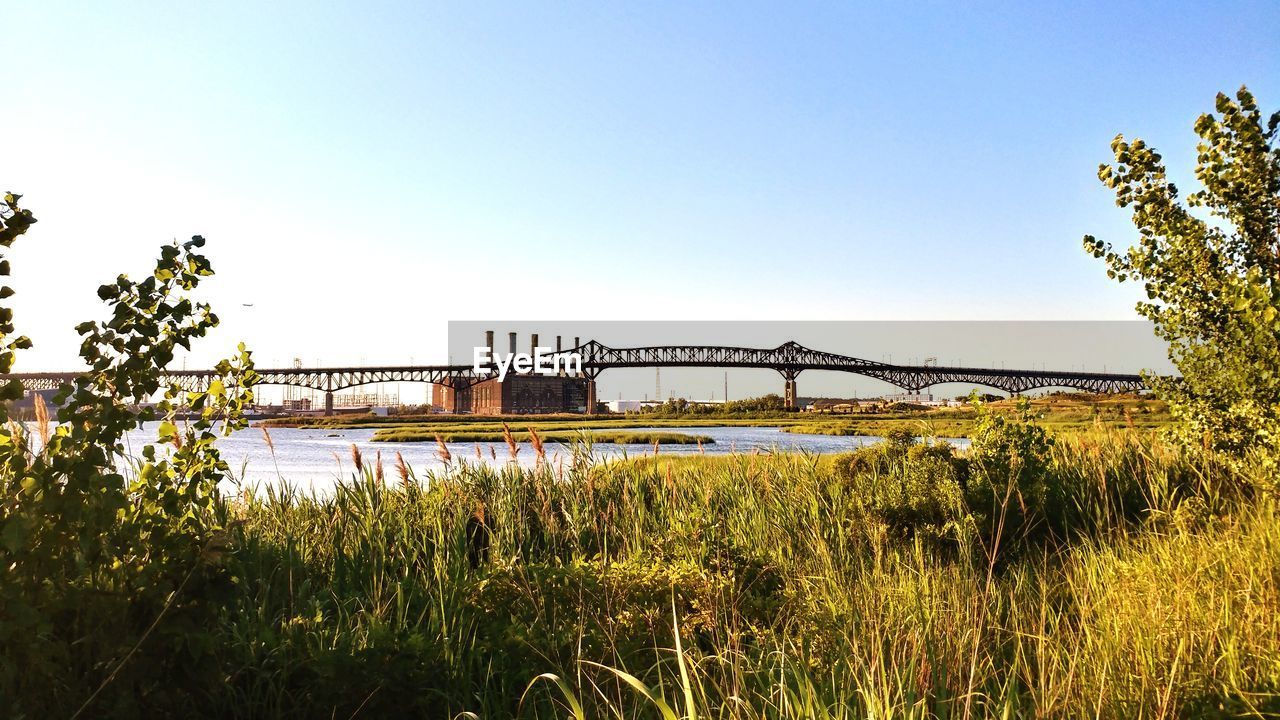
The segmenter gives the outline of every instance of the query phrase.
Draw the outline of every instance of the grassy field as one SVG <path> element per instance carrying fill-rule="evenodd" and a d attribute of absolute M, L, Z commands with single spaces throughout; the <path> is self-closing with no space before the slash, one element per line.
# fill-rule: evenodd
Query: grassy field
<path fill-rule="evenodd" d="M 630 431 L 640 427 L 671 429 L 734 425 L 757 425 L 774 426 L 776 422 L 749 420 L 728 421 L 719 423 L 703 423 L 679 420 L 655 420 L 649 423 L 617 419 L 572 419 L 524 416 L 500 421 L 491 420 L 463 422 L 433 422 L 417 424 L 378 426 L 371 439 L 376 442 L 435 442 L 437 435 L 447 442 L 491 442 L 504 440 L 504 423 L 515 436 L 517 441 L 528 441 L 530 428 L 534 430 L 544 439 L 551 441 L 570 441 L 583 438 L 584 432 L 601 442 L 614 442 L 612 438 L 628 436 L 632 437 L 657 436 L 677 440 L 681 437 L 692 438 L 689 442 L 696 442 L 696 436 L 671 432 L 635 433 Z"/>
<path fill-rule="evenodd" d="M 726 416 L 691 416 L 679 417 L 644 415 L 607 415 L 589 416 L 574 414 L 490 416 L 486 415 L 456 415 L 448 414 L 401 416 L 350 415 L 326 417 L 313 416 L 309 417 L 275 418 L 259 421 L 259 425 L 270 428 L 281 427 L 331 428 L 335 429 L 372 427 L 378 430 L 420 428 L 425 431 L 500 430 L 504 422 L 513 427 L 537 426 L 540 430 L 587 429 L 614 429 L 640 427 L 666 427 L 775 426 L 809 422 L 806 417 L 791 413 L 758 417 Z"/>
<path fill-rule="evenodd" d="M 1163 402 L 1151 398 L 1129 395 L 1108 396 L 1104 395 L 1064 394 L 1030 399 L 1032 410 L 1042 425 L 1057 431 L 1085 431 L 1104 428 L 1154 429 L 1167 426 L 1170 422 L 1168 411 Z M 895 430 L 910 430 L 922 436 L 953 437 L 969 437 L 978 413 L 971 407 L 937 409 L 914 413 L 887 413 L 848 416 L 830 415 L 809 415 L 809 421 L 784 426 L 783 431 L 806 434 L 883 436 Z M 988 411 L 999 413 L 1013 413 L 1018 400 L 1011 399 L 986 404 Z"/>
<path fill-rule="evenodd" d="M 212 617 L 178 606 L 163 615 L 164 638 L 138 641 L 149 658 L 175 653 L 182 660 L 158 678 L 144 661 L 91 664 L 70 647 L 66 666 L 39 667 L 41 682 L 11 699 L 20 716 L 69 716 L 96 687 L 91 716 L 128 716 L 139 708 L 191 717 L 248 718 L 892 718 L 961 717 L 1135 718 L 1274 716 L 1280 712 L 1280 530 L 1274 478 L 1231 475 L 1210 456 L 1165 444 L 1156 433 L 1109 427 L 1061 434 L 997 412 L 979 423 L 968 451 L 914 441 L 908 432 L 845 455 L 776 454 L 664 455 L 601 462 L 578 450 L 564 462 L 493 466 L 452 457 L 442 472 L 418 477 L 405 465 L 385 468 L 352 450 L 358 473 L 331 491 L 313 495 L 286 486 L 242 490 L 222 502 L 231 530 L 216 573 L 199 582 L 200 596 L 218 598 Z M 117 626 L 96 625 L 92 643 L 109 641 Z M 43 705 L 50 687 L 73 703 Z M 153 615 L 129 620 L 145 628 Z"/>
<path fill-rule="evenodd" d="M 971 406 L 912 412 L 889 412 L 836 415 L 816 413 L 780 413 L 745 416 L 695 415 L 679 416 L 642 414 L 622 416 L 543 415 L 491 416 L 448 415 L 406 416 L 344 416 L 270 419 L 260 423 L 268 427 L 308 427 L 327 428 L 376 427 L 374 441 L 433 442 L 438 434 L 448 441 L 493 441 L 502 439 L 502 423 L 508 423 L 512 429 L 535 427 L 539 433 L 555 435 L 550 439 L 563 440 L 567 433 L 583 430 L 741 426 L 778 427 L 793 433 L 852 436 L 884 436 L 897 429 L 906 429 L 923 436 L 948 437 L 969 437 L 978 413 Z M 1032 407 L 1042 425 L 1060 431 L 1086 431 L 1103 427 L 1153 429 L 1166 426 L 1170 421 L 1166 406 L 1156 399 L 1131 395 L 1101 396 L 1082 394 L 1064 394 L 1031 399 Z M 989 403 L 986 408 L 995 413 L 1014 413 L 1016 399 Z"/>
<path fill-rule="evenodd" d="M 459 717 L 715 717 L 740 718 L 987 717 L 1169 717 L 1280 712 L 1280 523 L 1273 500 L 1224 475 L 1211 461 L 1164 445 L 1150 434 L 1107 430 L 1059 437 L 1040 459 L 1010 464 L 995 456 L 955 457 L 949 450 L 882 446 L 850 456 L 822 457 L 803 454 L 654 457 L 598 465 L 581 456 L 567 465 L 494 469 L 457 461 L 442 475 L 421 478 L 369 468 L 329 497 L 270 491 L 235 500 L 243 576 L 216 642 L 226 679 L 207 700 L 207 713 L 229 717 Z"/>
<path fill-rule="evenodd" d="M 559 429 L 542 428 L 536 431 L 541 441 L 571 444 L 578 441 L 612 444 L 713 444 L 714 440 L 709 437 L 685 433 L 618 430 L 581 429 L 577 428 Z M 432 428 L 415 427 L 379 429 L 371 440 L 375 442 L 435 442 L 439 440 L 446 442 L 502 442 L 507 440 L 503 430 L 472 429 L 465 426 L 450 426 L 439 431 Z M 517 442 L 529 442 L 531 433 L 527 431 L 510 430 L 511 439 Z"/>

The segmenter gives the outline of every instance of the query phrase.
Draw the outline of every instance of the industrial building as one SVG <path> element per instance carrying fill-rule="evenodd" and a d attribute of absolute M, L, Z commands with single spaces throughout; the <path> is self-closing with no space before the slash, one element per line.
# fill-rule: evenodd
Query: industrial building
<path fill-rule="evenodd" d="M 509 375 L 501 381 L 496 378 L 483 381 L 459 393 L 459 411 L 485 415 L 563 413 L 582 413 L 586 412 L 587 394 L 586 379 L 581 377 L 524 375 Z"/>
<path fill-rule="evenodd" d="M 436 404 L 455 412 L 488 415 L 566 413 L 586 413 L 588 404 L 591 380 L 583 376 L 564 373 L 553 375 L 511 373 L 501 379 L 489 378 L 469 387 L 455 389 L 447 386 L 435 386 L 439 394 Z M 510 354 L 515 354 L 517 349 L 517 333 L 509 333 Z M 494 347 L 493 331 L 486 333 L 486 342 L 492 358 Z M 529 353 L 534 355 L 538 346 L 538 334 L 532 334 Z M 557 337 L 556 352 L 561 350 L 561 339 Z"/>

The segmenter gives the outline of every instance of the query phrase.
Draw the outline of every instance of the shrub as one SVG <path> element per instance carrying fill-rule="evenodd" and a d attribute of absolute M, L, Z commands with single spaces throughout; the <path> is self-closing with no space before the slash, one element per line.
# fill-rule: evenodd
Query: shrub
<path fill-rule="evenodd" d="M 835 474 L 863 502 L 863 509 L 874 522 L 885 525 L 896 538 L 921 537 L 928 540 L 951 544 L 967 537 L 973 524 L 964 494 L 968 462 L 956 456 L 954 447 L 945 442 L 920 442 L 909 429 L 894 429 L 878 444 L 858 449 L 835 460 Z"/>
<path fill-rule="evenodd" d="M 207 629 L 230 580 L 222 562 L 228 521 L 217 487 L 228 471 L 214 444 L 218 421 L 224 431 L 243 426 L 241 410 L 252 399 L 253 366 L 247 350 L 217 365 L 218 376 L 201 392 L 186 393 L 161 378 L 177 347 L 188 347 L 218 322 L 208 306 L 182 297 L 212 272 L 198 236 L 185 244 L 165 245 L 151 275 L 137 283 L 122 275 L 97 291 L 112 310 L 108 321 L 81 323 L 81 355 L 89 368 L 59 391 L 56 428 L 44 414 L 35 439 L 14 422 L 0 429 L 0 608 L 0 707 L 6 715 L 66 714 L 93 703 L 96 712 L 126 714 L 141 707 L 177 709 L 218 677 L 211 666 L 213 638 Z M 144 446 L 139 459 L 124 455 L 124 433 L 161 417 L 156 445 Z M 11 310 L 3 307 L 0 341 L 6 345 L 0 370 L 10 371 L 15 351 L 31 345 L 23 336 L 12 340 Z M 12 242 L 15 217 L 34 222 L 10 194 L 2 245 Z M 182 403 L 199 414 L 180 428 L 174 416 Z M 6 400 L 21 394 L 21 383 L 11 379 L 4 389 Z M 164 398 L 152 409 L 141 405 L 158 393 Z M 0 404 L 0 424 L 8 417 Z"/>
<path fill-rule="evenodd" d="M 991 541 L 1008 532 L 1029 533 L 1049 513 L 1061 515 L 1061 486 L 1050 482 L 1049 463 L 1053 441 L 1044 428 L 1036 424 L 1030 402 L 1023 397 L 1012 414 L 988 412 L 975 397 L 972 402 L 978 413 L 968 453 L 972 474 L 966 493 L 969 507 L 986 516 L 985 530 Z"/>

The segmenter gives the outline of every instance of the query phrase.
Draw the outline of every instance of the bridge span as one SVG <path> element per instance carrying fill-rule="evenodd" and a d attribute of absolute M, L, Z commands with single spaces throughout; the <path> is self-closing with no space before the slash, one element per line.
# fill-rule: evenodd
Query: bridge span
<path fill-rule="evenodd" d="M 797 376 L 807 370 L 846 372 L 871 377 L 911 392 L 944 383 L 976 384 L 1015 394 L 1035 389 L 1057 387 L 1096 393 L 1140 392 L 1148 387 L 1140 375 L 1132 374 L 890 364 L 810 349 L 792 341 L 773 348 L 685 345 L 614 348 L 592 341 L 561 352 L 581 356 L 582 375 L 587 385 L 587 413 L 595 412 L 596 380 L 603 371 L 616 368 L 694 367 L 771 369 L 783 376 L 785 405 L 789 410 L 797 407 Z M 258 368 L 259 384 L 291 386 L 325 392 L 327 415 L 333 412 L 333 393 L 348 388 L 377 383 L 422 382 L 459 390 L 498 376 L 497 366 L 491 363 L 477 372 L 472 365 L 434 365 L 294 368 Z M 2 377 L 20 380 L 27 391 L 54 390 L 78 376 L 76 372 L 13 373 Z M 213 370 L 166 370 L 163 378 L 190 391 L 199 391 L 218 375 Z"/>

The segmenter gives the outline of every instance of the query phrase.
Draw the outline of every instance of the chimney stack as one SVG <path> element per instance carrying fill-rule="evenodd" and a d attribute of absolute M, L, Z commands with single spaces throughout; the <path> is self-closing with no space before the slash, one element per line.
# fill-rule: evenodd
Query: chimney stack
<path fill-rule="evenodd" d="M 539 336 L 536 332 L 531 335 L 531 347 L 530 356 L 536 356 Z"/>
<path fill-rule="evenodd" d="M 509 332 L 509 351 L 512 355 L 516 354 L 517 350 L 517 332 Z"/>
<path fill-rule="evenodd" d="M 558 353 L 562 351 L 562 339 L 560 335 L 556 335 L 556 352 Z"/>
<path fill-rule="evenodd" d="M 485 333 L 485 339 L 486 345 L 489 351 L 489 356 L 492 358 L 494 354 L 494 330 L 487 330 Z"/>

